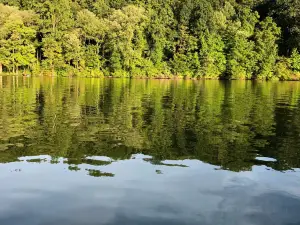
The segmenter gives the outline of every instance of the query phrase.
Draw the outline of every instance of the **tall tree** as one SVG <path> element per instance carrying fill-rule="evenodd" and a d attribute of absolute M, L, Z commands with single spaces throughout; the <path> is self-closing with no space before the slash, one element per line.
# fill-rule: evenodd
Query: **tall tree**
<path fill-rule="evenodd" d="M 36 16 L 33 12 L 29 11 L 19 11 L 16 7 L 5 6 L 0 3 L 0 14 L 2 15 L 0 18 L 0 65 L 1 63 L 0 70 L 2 70 L 2 64 L 10 71 L 14 73 L 18 73 L 19 68 L 22 67 L 23 69 L 31 67 L 35 60 L 35 50 L 34 41 L 36 37 L 36 24 L 37 20 Z"/>
<path fill-rule="evenodd" d="M 273 75 L 274 69 L 278 54 L 278 47 L 277 42 L 279 38 L 281 32 L 280 30 L 270 17 L 267 17 L 264 21 L 260 22 L 259 27 L 256 32 L 255 38 L 256 40 L 256 48 L 258 63 L 257 78 L 266 79 L 271 79 Z"/>

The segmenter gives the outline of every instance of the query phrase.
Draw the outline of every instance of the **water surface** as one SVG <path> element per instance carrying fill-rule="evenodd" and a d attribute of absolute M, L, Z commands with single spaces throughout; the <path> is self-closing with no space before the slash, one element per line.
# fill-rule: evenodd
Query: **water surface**
<path fill-rule="evenodd" d="M 0 225 L 7 225 L 144 225 L 180 225 L 185 224 L 194 225 L 300 225 L 300 82 L 195 81 L 97 79 L 0 77 Z"/>

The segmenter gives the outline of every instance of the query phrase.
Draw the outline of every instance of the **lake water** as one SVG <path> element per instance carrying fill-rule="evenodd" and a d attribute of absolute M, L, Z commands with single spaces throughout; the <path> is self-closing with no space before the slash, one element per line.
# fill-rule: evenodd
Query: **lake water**
<path fill-rule="evenodd" d="M 0 77 L 0 225 L 9 225 L 169 225 L 300 225 L 300 82 L 197 81 L 94 79 Z"/>

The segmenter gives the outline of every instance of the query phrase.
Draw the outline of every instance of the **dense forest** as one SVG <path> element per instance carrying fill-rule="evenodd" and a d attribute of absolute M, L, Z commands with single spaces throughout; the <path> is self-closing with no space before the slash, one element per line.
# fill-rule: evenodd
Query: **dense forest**
<path fill-rule="evenodd" d="M 29 73 L 36 75 L 101 76 L 126 77 L 151 77 L 168 78 L 173 77 L 218 79 L 253 79 L 284 80 L 300 78 L 300 2 L 296 0 L 0 0 L 0 72 L 15 74 Z"/>

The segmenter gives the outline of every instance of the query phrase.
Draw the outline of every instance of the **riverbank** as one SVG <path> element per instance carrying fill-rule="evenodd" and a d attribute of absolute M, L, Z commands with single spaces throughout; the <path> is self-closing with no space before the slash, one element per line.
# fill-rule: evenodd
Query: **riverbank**
<path fill-rule="evenodd" d="M 143 76 L 108 76 L 100 75 L 102 76 L 92 76 L 70 75 L 65 74 L 57 75 L 37 75 L 29 74 L 23 75 L 21 74 L 3 73 L 0 76 L 11 76 L 28 78 L 31 77 L 63 77 L 68 78 L 66 77 L 73 78 L 96 78 L 117 79 L 135 79 L 156 80 L 243 80 L 248 81 L 252 80 L 253 81 L 257 80 L 264 81 L 262 80 L 269 81 L 300 81 L 300 74 L 294 74 L 288 77 L 283 78 L 277 77 L 273 77 L 270 79 L 265 79 L 253 78 L 249 79 L 245 78 L 236 79 L 223 77 L 213 77 L 215 78 L 207 77 L 197 77 L 175 76 L 155 76 L 151 77 Z"/>

